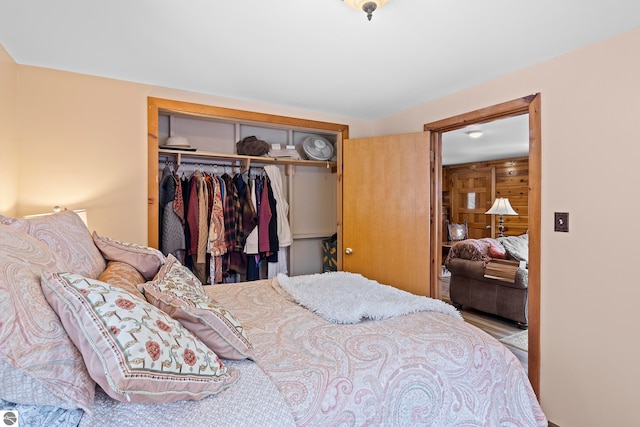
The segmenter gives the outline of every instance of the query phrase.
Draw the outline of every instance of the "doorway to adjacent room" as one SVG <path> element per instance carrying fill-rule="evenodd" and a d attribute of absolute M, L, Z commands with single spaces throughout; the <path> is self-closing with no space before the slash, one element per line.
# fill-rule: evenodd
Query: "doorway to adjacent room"
<path fill-rule="evenodd" d="M 505 118 L 528 114 L 529 130 L 529 192 L 528 196 L 529 238 L 528 308 L 529 314 L 528 355 L 528 371 L 531 384 L 539 399 L 540 365 L 540 246 L 541 188 L 541 147 L 540 143 L 541 127 L 540 114 L 541 98 L 540 94 L 535 94 L 424 125 L 424 130 L 429 132 L 432 152 L 431 185 L 431 198 L 434 202 L 431 211 L 431 266 L 432 264 L 430 280 L 433 298 L 442 298 L 442 291 L 440 287 L 442 270 L 435 267 L 442 265 L 442 248 L 443 234 L 441 224 L 442 213 L 440 201 L 442 197 L 442 139 L 445 132 L 461 129 L 471 124 L 482 124 Z"/>

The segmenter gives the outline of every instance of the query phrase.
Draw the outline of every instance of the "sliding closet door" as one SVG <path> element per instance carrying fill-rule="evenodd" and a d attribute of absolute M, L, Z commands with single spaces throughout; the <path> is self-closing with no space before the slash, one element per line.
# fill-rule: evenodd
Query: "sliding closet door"
<path fill-rule="evenodd" d="M 430 252 L 429 238 L 430 230 L 430 174 L 429 133 L 419 133 L 356 139 L 348 139 L 343 142 L 343 166 L 342 189 L 343 193 L 342 270 L 358 273 L 375 280 L 420 295 L 430 296 L 429 278 Z"/>

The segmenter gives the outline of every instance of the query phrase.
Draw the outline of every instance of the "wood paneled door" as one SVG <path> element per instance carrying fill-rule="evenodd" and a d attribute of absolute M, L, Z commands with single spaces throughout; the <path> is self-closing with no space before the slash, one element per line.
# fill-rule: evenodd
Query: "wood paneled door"
<path fill-rule="evenodd" d="M 341 243 L 342 270 L 359 273 L 368 278 L 420 295 L 429 296 L 430 292 L 430 157 L 429 132 L 343 140 L 342 157 L 342 230 Z"/>
<path fill-rule="evenodd" d="M 477 239 L 485 237 L 491 237 L 491 226 L 492 216 L 484 213 L 490 208 L 495 195 L 495 168 L 484 168 L 482 169 L 472 169 L 464 171 L 459 171 L 451 174 L 451 215 L 449 221 L 452 223 L 463 223 L 466 221 L 468 225 L 468 238 Z"/>

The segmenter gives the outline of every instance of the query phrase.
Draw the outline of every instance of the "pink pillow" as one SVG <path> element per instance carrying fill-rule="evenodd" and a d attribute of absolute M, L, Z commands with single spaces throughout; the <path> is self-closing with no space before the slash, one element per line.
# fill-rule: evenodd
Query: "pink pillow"
<path fill-rule="evenodd" d="M 9 218 L 0 216 L 0 222 L 18 229 L 43 242 L 52 250 L 61 256 L 68 265 L 70 270 L 91 278 L 97 278 L 101 272 L 105 269 L 106 263 L 102 255 L 94 243 L 89 230 L 80 217 L 74 212 L 70 210 L 65 210 L 58 213 L 26 219 L 18 218 Z"/>
<path fill-rule="evenodd" d="M 501 259 L 505 259 L 507 258 L 506 254 L 506 250 L 502 246 L 494 244 L 490 244 L 489 251 L 492 258 Z"/>
<path fill-rule="evenodd" d="M 66 409 L 80 408 L 90 412 L 94 401 L 95 384 L 86 369 L 82 356 L 65 331 L 56 313 L 47 302 L 41 290 L 40 277 L 42 271 L 57 271 L 70 269 L 65 261 L 44 243 L 12 227 L 0 224 L 0 399 L 20 404 L 51 406 Z"/>
<path fill-rule="evenodd" d="M 132 243 L 126 243 L 111 238 L 100 236 L 94 231 L 93 236 L 93 241 L 106 260 L 125 262 L 138 270 L 146 280 L 151 280 L 156 274 L 161 266 L 165 261 L 164 255 L 156 249 L 145 246 Z"/>
<path fill-rule="evenodd" d="M 154 282 L 149 282 L 144 285 L 144 291 L 147 301 L 180 322 L 186 328 L 196 335 L 210 348 L 222 358 L 239 360 L 247 358 L 253 359 L 253 348 L 246 335 L 242 326 L 232 313 L 222 306 L 211 301 L 207 295 L 194 299 L 181 298 L 166 292 L 162 292 Z"/>
<path fill-rule="evenodd" d="M 181 400 L 198 400 L 217 393 L 229 387 L 239 379 L 239 372 L 233 369 L 228 370 L 216 354 L 177 321 L 145 301 L 111 285 L 73 274 L 43 272 L 42 290 L 49 303 L 58 314 L 68 334 L 82 354 L 91 376 L 109 396 L 119 401 L 135 403 L 163 403 Z"/>

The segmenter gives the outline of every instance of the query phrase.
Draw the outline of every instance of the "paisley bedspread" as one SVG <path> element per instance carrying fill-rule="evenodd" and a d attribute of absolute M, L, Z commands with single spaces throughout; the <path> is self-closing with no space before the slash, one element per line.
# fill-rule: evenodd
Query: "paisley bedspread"
<path fill-rule="evenodd" d="M 356 324 L 333 324 L 279 294 L 272 288 L 270 279 L 256 282 L 208 286 L 206 292 L 234 313 L 243 325 L 254 346 L 257 364 L 266 372 L 283 394 L 298 426 L 357 425 L 403 426 L 414 425 L 437 426 L 546 426 L 547 422 L 533 392 L 524 369 L 514 355 L 493 337 L 465 322 L 440 313 L 420 312 L 378 321 L 366 320 Z"/>

